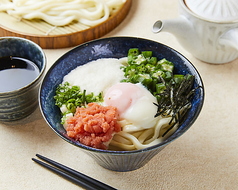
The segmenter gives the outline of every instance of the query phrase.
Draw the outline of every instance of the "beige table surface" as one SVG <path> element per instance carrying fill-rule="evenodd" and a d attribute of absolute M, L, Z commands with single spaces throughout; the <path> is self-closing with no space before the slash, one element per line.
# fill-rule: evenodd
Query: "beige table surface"
<path fill-rule="evenodd" d="M 79 187 L 52 173 L 33 162 L 31 159 L 37 153 L 41 154 L 60 162 L 119 189 L 129 190 L 154 189 L 238 189 L 238 126 L 237 122 L 238 114 L 238 86 L 238 59 L 227 64 L 217 65 L 207 64 L 196 59 L 179 44 L 174 36 L 168 33 L 152 34 L 151 29 L 154 22 L 158 19 L 163 19 L 174 18 L 178 16 L 177 6 L 178 6 L 177 0 L 133 0 L 133 4 L 130 12 L 126 19 L 115 29 L 104 37 L 117 36 L 133 36 L 146 38 L 163 43 L 177 50 L 183 54 L 193 63 L 200 73 L 203 79 L 205 86 L 206 97 L 203 109 L 197 120 L 191 128 L 182 136 L 170 144 L 150 161 L 149 163 L 140 169 L 130 172 L 115 172 L 107 170 L 98 165 L 93 159 L 84 153 L 78 148 L 67 143 L 55 134 L 46 123 L 42 117 L 39 108 L 31 115 L 27 118 L 22 120 L 17 124 L 11 125 L 0 124 L 0 190 L 13 189 L 27 189 L 35 190 L 48 189 L 53 190 L 80 189 Z M 44 50 L 48 61 L 48 68 L 62 55 L 72 48 L 65 48 L 67 49 Z"/>

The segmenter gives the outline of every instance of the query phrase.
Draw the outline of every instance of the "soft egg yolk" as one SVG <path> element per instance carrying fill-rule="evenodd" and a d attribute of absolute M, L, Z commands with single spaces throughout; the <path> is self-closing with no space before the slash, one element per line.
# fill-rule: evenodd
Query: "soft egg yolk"
<path fill-rule="evenodd" d="M 104 100 L 104 104 L 113 106 L 118 108 L 117 109 L 120 117 L 120 119 L 124 119 L 126 120 L 134 126 L 136 126 L 135 130 L 149 128 L 153 127 L 156 124 L 157 118 L 153 118 L 157 111 L 157 107 L 152 103 L 157 103 L 157 101 L 155 97 L 144 87 L 140 84 L 124 83 L 119 83 L 115 85 L 114 85 L 110 88 L 108 90 L 105 95 Z"/>
<path fill-rule="evenodd" d="M 119 115 L 121 115 L 131 106 L 132 102 L 137 100 L 142 94 L 140 90 L 136 85 L 129 83 L 120 83 L 113 86 L 109 89 L 105 95 L 104 100 L 106 104 L 117 107 L 117 108 Z"/>

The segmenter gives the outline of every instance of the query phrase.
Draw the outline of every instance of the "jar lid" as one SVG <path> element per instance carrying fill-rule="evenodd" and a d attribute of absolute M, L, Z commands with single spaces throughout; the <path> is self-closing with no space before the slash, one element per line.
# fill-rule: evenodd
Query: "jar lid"
<path fill-rule="evenodd" d="M 214 21 L 227 22 L 231 21 L 238 20 L 238 1 L 236 0 L 184 0 L 184 1 L 186 5 L 191 11 L 199 16 L 204 18 L 208 20 Z"/>

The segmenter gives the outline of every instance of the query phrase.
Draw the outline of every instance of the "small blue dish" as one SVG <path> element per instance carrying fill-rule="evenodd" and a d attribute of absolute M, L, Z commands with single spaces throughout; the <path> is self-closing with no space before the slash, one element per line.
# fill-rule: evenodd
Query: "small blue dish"
<path fill-rule="evenodd" d="M 187 131 L 196 120 L 202 108 L 204 100 L 204 91 L 202 87 L 198 89 L 192 102 L 192 107 L 187 115 L 187 117 L 176 132 L 163 142 L 145 149 L 132 151 L 122 151 L 100 150 L 86 146 L 78 142 L 67 136 L 67 134 L 60 120 L 61 116 L 59 108 L 55 104 L 54 98 L 56 89 L 59 84 L 62 83 L 63 77 L 78 66 L 88 63 L 89 61 L 96 60 L 100 58 L 119 58 L 126 57 L 129 49 L 132 48 L 138 48 L 142 51 L 148 50 L 153 51 L 153 53 L 159 60 L 165 58 L 175 64 L 175 73 L 186 74 L 188 73 L 195 76 L 195 82 L 194 87 L 200 86 L 203 87 L 203 82 L 196 68 L 182 55 L 180 53 L 169 47 L 160 43 L 146 39 L 130 37 L 114 37 L 110 38 L 106 38 L 92 41 L 81 45 L 73 49 L 58 59 L 48 71 L 44 78 L 40 88 L 39 99 L 40 106 L 43 117 L 56 134 L 69 143 L 78 147 L 92 157 L 101 166 L 110 170 L 123 172 L 137 169 L 143 166 L 148 162 L 167 145 Z"/>

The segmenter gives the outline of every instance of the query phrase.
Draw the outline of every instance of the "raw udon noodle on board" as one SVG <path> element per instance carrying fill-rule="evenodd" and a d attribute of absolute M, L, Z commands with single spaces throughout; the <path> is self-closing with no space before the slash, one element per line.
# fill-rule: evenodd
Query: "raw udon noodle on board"
<path fill-rule="evenodd" d="M 133 49 L 128 53 L 128 57 L 119 59 L 113 58 L 107 58 L 99 59 L 78 67 L 66 75 L 56 91 L 55 101 L 62 113 L 62 122 L 69 136 L 82 143 L 92 147 L 113 150 L 124 150 L 129 151 L 143 149 L 160 143 L 174 133 L 178 128 L 180 120 L 191 106 L 191 100 L 196 89 L 193 89 L 193 84 L 194 76 L 190 75 L 173 74 L 174 64 L 164 59 L 157 61 L 157 58 L 151 57 L 152 52 L 147 51 L 140 54 L 137 49 Z M 95 104 L 99 107 L 106 107 L 114 113 L 113 117 L 120 126 L 114 125 L 117 130 L 111 131 L 109 135 L 108 130 L 97 132 L 100 127 L 106 125 L 96 122 L 91 114 L 85 116 L 84 113 L 89 113 L 86 108 L 93 107 L 91 104 Z M 92 141 L 96 139 L 100 141 L 98 146 L 84 139 L 91 139 L 92 136 Z M 103 118 L 103 120 L 108 120 L 107 115 Z M 108 137 L 111 137 L 105 141 L 104 136 Z M 98 112 L 99 108 L 94 113 L 102 114 Z"/>
<path fill-rule="evenodd" d="M 126 0 L 0 0 L 0 12 L 4 11 L 11 15 L 20 19 L 25 19 L 29 20 L 36 19 L 40 19 L 54 26 L 64 26 L 76 21 L 88 26 L 94 26 L 103 22 L 106 20 L 124 4 Z"/>

